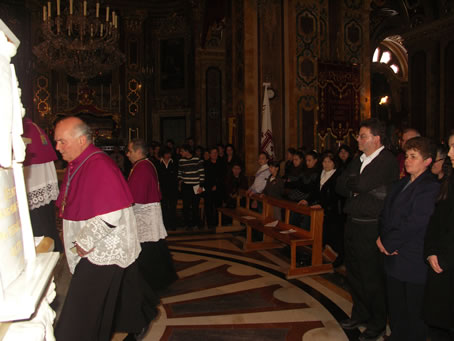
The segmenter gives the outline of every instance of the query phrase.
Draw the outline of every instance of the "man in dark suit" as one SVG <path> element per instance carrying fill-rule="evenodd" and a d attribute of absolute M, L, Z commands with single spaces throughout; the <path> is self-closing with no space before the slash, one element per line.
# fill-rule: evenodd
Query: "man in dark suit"
<path fill-rule="evenodd" d="M 353 305 L 351 318 L 341 322 L 341 326 L 345 329 L 354 329 L 360 326 L 366 326 L 366 330 L 359 336 L 360 341 L 376 340 L 384 334 L 387 320 L 386 307 L 386 298 L 383 261 L 383 257 L 376 245 L 376 241 L 379 235 L 379 227 L 378 220 L 389 186 L 399 178 L 399 169 L 395 156 L 389 151 L 384 148 L 385 130 L 384 124 L 375 118 L 361 122 L 358 139 L 358 149 L 364 153 L 355 158 L 347 167 L 338 180 L 336 188 L 339 194 L 347 198 L 344 209 L 348 216 L 345 232 L 345 263 L 347 270 L 347 276 L 353 301 Z"/>

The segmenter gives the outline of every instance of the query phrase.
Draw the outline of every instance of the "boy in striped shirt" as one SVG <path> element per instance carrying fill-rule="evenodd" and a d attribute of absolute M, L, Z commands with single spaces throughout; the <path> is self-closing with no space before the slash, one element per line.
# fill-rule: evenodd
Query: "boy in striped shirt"
<path fill-rule="evenodd" d="M 205 179 L 205 175 L 203 163 L 198 157 L 193 155 L 192 148 L 186 144 L 181 147 L 181 153 L 182 157 L 179 161 L 178 177 L 180 190 L 183 198 L 183 207 L 184 221 L 186 228 L 190 230 L 195 226 L 202 227 L 199 211 L 200 194 L 205 190 L 203 188 Z"/>

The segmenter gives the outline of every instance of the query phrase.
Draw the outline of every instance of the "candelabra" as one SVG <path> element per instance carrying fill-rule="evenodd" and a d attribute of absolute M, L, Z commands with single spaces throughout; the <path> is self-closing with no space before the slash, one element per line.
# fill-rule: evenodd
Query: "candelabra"
<path fill-rule="evenodd" d="M 118 15 L 107 6 L 105 10 L 105 16 L 100 17 L 100 5 L 98 1 L 94 10 L 87 9 L 87 1 L 79 1 L 74 4 L 74 0 L 70 0 L 65 8 L 61 8 L 60 0 L 56 0 L 56 16 L 52 12 L 52 5 L 50 1 L 43 8 L 43 21 L 42 25 L 43 41 L 33 48 L 34 54 L 51 69 L 62 71 L 75 78 L 85 81 L 100 74 L 108 72 L 125 62 L 125 57 L 118 47 L 119 32 L 118 27 Z"/>

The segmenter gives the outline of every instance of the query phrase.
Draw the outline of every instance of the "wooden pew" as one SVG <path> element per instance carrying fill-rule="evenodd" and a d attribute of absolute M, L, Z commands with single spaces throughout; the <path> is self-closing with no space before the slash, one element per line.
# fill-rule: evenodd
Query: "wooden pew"
<path fill-rule="evenodd" d="M 330 272 L 334 271 L 331 264 L 324 264 L 322 255 L 323 249 L 322 239 L 323 229 L 323 209 L 300 206 L 293 202 L 281 200 L 266 196 L 253 195 L 250 199 L 246 196 L 245 192 L 241 192 L 237 200 L 237 208 L 233 209 L 223 208 L 219 208 L 219 225 L 222 225 L 222 214 L 232 217 L 233 220 L 246 225 L 247 234 L 244 246 L 244 251 L 263 250 L 282 247 L 285 244 L 290 246 L 290 266 L 286 274 L 287 278 L 305 275 L 309 275 Z M 308 230 L 289 224 L 291 211 L 299 214 L 310 216 L 311 220 L 309 230 Z M 311 253 L 311 265 L 301 267 L 297 267 L 296 260 L 296 253 L 297 247 L 301 247 Z M 276 226 L 266 226 L 276 220 L 273 216 L 275 206 L 285 211 L 284 218 L 278 221 Z M 251 200 L 256 200 L 262 202 L 263 208 L 262 213 L 255 212 L 250 209 Z M 263 241 L 252 241 L 252 229 L 263 232 Z M 245 206 L 240 206 L 241 198 L 245 198 Z M 257 219 L 244 219 L 245 216 L 255 217 Z M 292 229 L 292 233 L 284 233 Z"/>

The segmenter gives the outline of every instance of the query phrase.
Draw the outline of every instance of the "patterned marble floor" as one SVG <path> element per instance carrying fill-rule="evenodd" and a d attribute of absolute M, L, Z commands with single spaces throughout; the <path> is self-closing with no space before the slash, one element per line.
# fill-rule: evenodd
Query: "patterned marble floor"
<path fill-rule="evenodd" d="M 201 232 L 197 234 L 172 234 L 168 239 L 180 279 L 163 293 L 159 317 L 153 323 L 145 340 L 195 341 L 280 340 L 321 340 L 357 340 L 360 330 L 344 331 L 339 325 L 339 321 L 348 317 L 352 307 L 351 298 L 344 288 L 344 277 L 338 273 L 303 277 L 287 280 L 284 274 L 288 261 L 285 248 L 266 251 L 243 252 L 241 248 L 244 238 L 239 234 L 209 234 Z"/>

